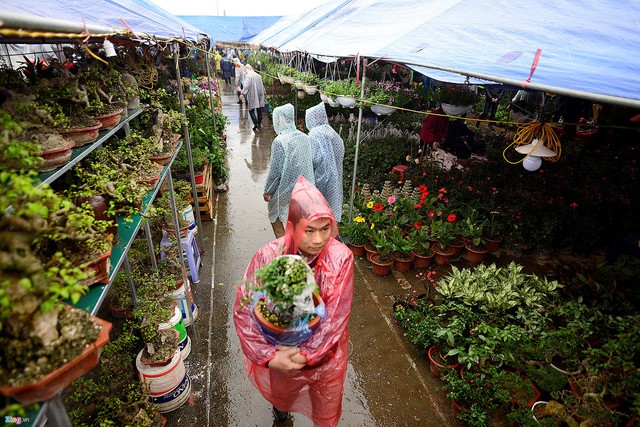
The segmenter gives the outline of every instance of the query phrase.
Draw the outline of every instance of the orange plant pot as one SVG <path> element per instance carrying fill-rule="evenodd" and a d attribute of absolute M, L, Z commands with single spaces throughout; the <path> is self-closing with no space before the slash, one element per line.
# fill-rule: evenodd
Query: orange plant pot
<path fill-rule="evenodd" d="M 77 379 L 89 371 L 97 365 L 101 349 L 109 342 L 109 333 L 113 327 L 111 323 L 96 317 L 92 317 L 93 321 L 101 328 L 99 335 L 96 341 L 86 347 L 78 357 L 66 364 L 53 371 L 40 380 L 33 383 L 16 387 L 4 386 L 0 387 L 0 393 L 5 396 L 10 396 L 23 405 L 28 405 L 38 402 L 43 402 L 49 400 L 55 396 Z"/>

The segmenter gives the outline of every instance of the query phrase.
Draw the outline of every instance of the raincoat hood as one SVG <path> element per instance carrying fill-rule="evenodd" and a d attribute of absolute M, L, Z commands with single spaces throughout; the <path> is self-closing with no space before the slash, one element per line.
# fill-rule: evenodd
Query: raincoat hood
<path fill-rule="evenodd" d="M 331 221 L 332 233 L 332 240 L 336 238 L 338 234 L 338 228 L 334 215 L 330 206 L 320 191 L 306 179 L 300 175 L 292 192 L 289 207 L 289 211 L 285 233 L 285 254 L 297 254 L 300 240 L 309 223 L 322 218 L 329 218 Z M 319 255 L 320 258 L 330 242 Z"/>
<path fill-rule="evenodd" d="M 286 133 L 292 132 L 296 130 L 295 126 L 294 115 L 294 106 L 289 103 L 276 108 L 275 108 L 273 112 L 273 123 L 274 131 L 279 135 Z"/>
<path fill-rule="evenodd" d="M 322 102 L 306 110 L 306 114 L 305 119 L 307 128 L 310 130 L 317 127 L 324 125 L 329 125 L 328 117 L 326 112 L 324 103 Z"/>

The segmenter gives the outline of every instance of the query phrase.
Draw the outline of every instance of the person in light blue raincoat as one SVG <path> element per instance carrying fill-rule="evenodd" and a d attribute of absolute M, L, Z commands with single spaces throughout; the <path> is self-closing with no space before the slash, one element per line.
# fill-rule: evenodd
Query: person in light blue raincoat
<path fill-rule="evenodd" d="M 309 131 L 313 153 L 313 160 L 315 184 L 328 202 L 337 221 L 341 221 L 343 198 L 343 176 L 344 142 L 340 136 L 329 123 L 324 103 L 319 104 L 306 110 L 306 125 Z"/>
<path fill-rule="evenodd" d="M 268 203 L 268 215 L 274 231 L 276 238 L 284 236 L 285 232 L 284 226 L 287 222 L 291 194 L 299 176 L 306 178 L 310 183 L 315 184 L 310 137 L 295 128 L 294 107 L 290 103 L 273 109 L 273 127 L 277 135 L 272 144 L 269 170 L 265 184 L 263 197 Z"/>

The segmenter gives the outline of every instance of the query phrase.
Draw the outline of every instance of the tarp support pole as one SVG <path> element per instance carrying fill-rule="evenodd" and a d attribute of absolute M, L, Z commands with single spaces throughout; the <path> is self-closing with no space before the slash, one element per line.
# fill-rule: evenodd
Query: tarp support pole
<path fill-rule="evenodd" d="M 634 99 L 582 91 L 528 82 L 522 88 L 545 92 L 550 92 L 555 94 L 595 101 L 634 108 L 640 108 L 640 100 Z M 517 87 L 522 87 L 522 80 L 499 77 L 482 73 L 472 72 L 433 65 L 434 64 L 423 64 L 412 62 L 402 62 L 406 65 L 438 70 L 495 82 Z"/>
<path fill-rule="evenodd" d="M 192 153 L 189 132 L 188 123 L 183 126 L 183 135 L 186 148 L 192 187 L 192 193 L 194 201 L 194 213 L 198 230 L 198 237 L 199 249 L 204 248 L 203 231 L 198 203 L 198 196 L 196 187 Z M 180 106 L 182 114 L 186 117 L 186 111 L 184 101 L 184 94 L 181 75 L 180 73 L 179 52 L 179 47 L 177 43 L 173 44 L 175 50 L 174 54 L 175 60 L 175 67 Z M 185 277 L 185 287 L 188 287 L 187 282 Z M 195 332 L 195 322 L 193 322 L 193 329 Z M 191 306 L 189 304 L 189 311 Z"/>
<path fill-rule="evenodd" d="M 354 162 L 354 167 L 352 181 L 350 200 L 349 213 L 349 217 L 348 222 L 351 222 L 353 217 L 353 209 L 354 201 L 357 170 L 359 150 L 359 146 L 361 133 L 361 128 L 363 112 L 363 108 L 360 104 L 359 109 L 358 123 L 355 149 Z M 365 80 L 367 63 L 367 58 L 363 58 L 362 76 L 361 87 L 361 92 L 360 99 L 364 99 L 365 84 Z"/>

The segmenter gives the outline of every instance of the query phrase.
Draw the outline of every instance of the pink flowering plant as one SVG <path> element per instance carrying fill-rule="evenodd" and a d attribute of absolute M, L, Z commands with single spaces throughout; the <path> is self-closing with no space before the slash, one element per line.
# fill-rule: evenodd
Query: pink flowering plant
<path fill-rule="evenodd" d="M 389 81 L 390 82 L 371 82 L 368 88 L 368 92 L 364 95 L 369 103 L 376 104 L 402 107 L 412 100 L 418 99 L 418 94 L 414 92 L 411 88 L 403 86 L 401 83 Z"/>

